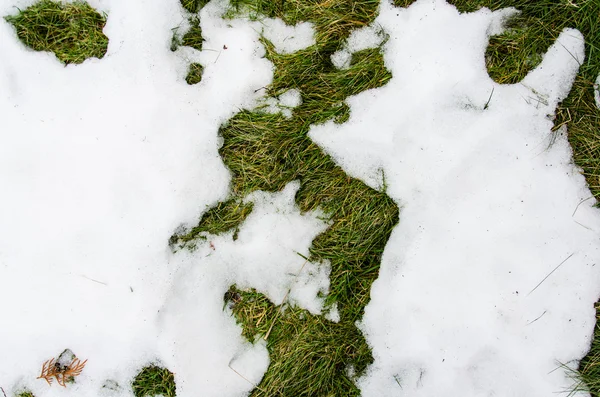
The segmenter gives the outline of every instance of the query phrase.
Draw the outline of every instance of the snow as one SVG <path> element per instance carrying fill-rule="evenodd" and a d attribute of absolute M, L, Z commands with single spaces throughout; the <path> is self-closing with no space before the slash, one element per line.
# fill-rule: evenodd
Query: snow
<path fill-rule="evenodd" d="M 259 39 L 263 34 L 284 55 L 315 44 L 313 25 L 303 22 L 291 27 L 276 19 L 223 19 L 227 1 L 212 0 L 199 14 L 204 41 L 202 51 L 183 47 L 170 52 L 172 28 L 185 25 L 187 16 L 178 1 L 90 0 L 90 5 L 109 16 L 104 31 L 110 41 L 106 57 L 64 67 L 53 54 L 26 49 L 8 23 L 0 18 L 0 186 L 4 187 L 0 208 L 0 384 L 9 396 L 27 388 L 37 396 L 132 396 L 130 381 L 147 364 L 163 365 L 175 373 L 178 396 L 245 396 L 259 382 L 270 363 L 265 341 L 246 342 L 229 310 L 223 310 L 224 295 L 231 285 L 258 290 L 277 305 L 296 305 L 339 322 L 338 306 L 323 307 L 329 284 L 330 264 L 307 262 L 311 241 L 328 226 L 320 211 L 301 213 L 293 201 L 300 182 L 291 182 L 279 193 L 256 192 L 243 199 L 255 205 L 234 239 L 232 232 L 217 236 L 206 233 L 193 250 L 171 251 L 167 242 L 174 231 L 193 227 L 204 210 L 229 197 L 230 176 L 219 155 L 218 128 L 241 109 L 266 109 L 289 116 L 302 101 L 302 92 L 293 89 L 268 99 L 263 88 L 272 82 L 273 68 Z M 364 396 L 546 396 L 570 386 L 564 369 L 555 370 L 559 361 L 573 368 L 588 348 L 594 320 L 593 303 L 599 295 L 598 250 L 599 216 L 581 173 L 573 165 L 564 127 L 553 134 L 551 116 L 558 102 L 567 95 L 584 52 L 580 32 L 566 29 L 545 56 L 542 64 L 519 84 L 508 86 L 494 84 L 485 71 L 484 54 L 489 34 L 497 34 L 513 9 L 462 14 L 441 0 L 420 0 L 408 9 L 392 8 L 385 0 L 374 24 L 353 33 L 332 59 L 337 67 L 347 67 L 354 52 L 383 45 L 386 65 L 395 76 L 387 86 L 347 99 L 352 111 L 350 121 L 340 126 L 333 123 L 313 127 L 310 134 L 348 173 L 381 190 L 384 186 L 403 212 L 385 250 L 380 274 L 361 325 L 376 359 L 359 383 Z M 88 364 L 74 384 L 64 388 L 37 379 L 42 363 L 67 349 Z M 0 15 L 14 14 L 36 0 L 0 0 Z M 184 79 L 191 61 L 205 66 L 202 82 L 190 87 Z"/>
<path fill-rule="evenodd" d="M 292 109 L 301 105 L 302 101 L 301 91 L 295 89 L 289 89 L 281 94 L 277 97 L 265 97 L 260 100 L 258 105 L 255 110 L 273 114 L 281 113 L 285 117 L 289 119 L 292 117 Z"/>
<path fill-rule="evenodd" d="M 162 354 L 168 367 L 175 373 L 178 395 L 195 396 L 200 389 L 204 395 L 216 396 L 233 395 L 246 395 L 260 380 L 269 363 L 265 344 L 252 345 L 242 339 L 239 326 L 235 325 L 230 314 L 223 311 L 223 296 L 232 284 L 240 288 L 253 288 L 266 295 L 274 304 L 292 303 L 305 308 L 316 314 L 320 313 L 323 303 L 317 296 L 318 292 L 327 293 L 329 285 L 328 267 L 309 263 L 303 258 L 309 255 L 308 248 L 312 240 L 326 228 L 327 224 L 319 219 L 319 213 L 301 214 L 293 202 L 300 183 L 292 182 L 280 193 L 274 194 L 254 192 L 247 200 L 254 202 L 254 208 L 240 229 L 237 240 L 233 240 L 232 233 L 219 236 L 207 235 L 207 240 L 192 253 L 181 252 L 177 257 L 179 271 L 159 317 L 165 331 L 161 337 Z M 230 364 L 238 373 L 229 369 Z"/>
<path fill-rule="evenodd" d="M 167 366 L 176 373 L 179 396 L 243 396 L 253 387 L 228 366 L 257 383 L 269 364 L 265 345 L 245 343 L 233 317 L 223 313 L 223 294 L 232 282 L 259 288 L 280 302 L 285 291 L 292 289 L 295 302 L 318 312 L 320 301 L 306 291 L 323 290 L 328 286 L 327 273 L 312 271 L 315 287 L 308 279 L 295 286 L 296 278 L 284 272 L 300 270 L 312 238 L 326 226 L 312 214 L 301 215 L 292 207 L 293 185 L 281 195 L 283 201 L 276 205 L 257 193 L 254 219 L 249 218 L 228 258 L 237 253 L 239 262 L 220 269 L 217 255 L 204 259 L 205 246 L 195 252 L 172 254 L 167 241 L 180 224 L 194 225 L 203 210 L 228 197 L 230 176 L 218 154 L 218 127 L 243 108 L 253 108 L 262 94 L 260 90 L 272 81 L 272 64 L 265 59 L 258 22 L 221 19 L 227 3 L 214 0 L 199 13 L 205 42 L 203 52 L 170 51 L 172 29 L 186 19 L 177 0 L 155 2 L 149 7 L 144 1 L 92 0 L 89 5 L 109 15 L 105 31 L 110 41 L 106 57 L 64 67 L 51 53 L 36 52 L 22 45 L 9 23 L 0 19 L 0 112 L 2 119 L 0 154 L 0 184 L 3 188 L 0 233 L 0 356 L 0 384 L 9 395 L 29 388 L 36 396 L 132 396 L 129 384 L 142 367 L 153 363 Z M 37 379 L 43 362 L 58 355 L 67 348 L 88 363 L 76 383 L 66 389 Z M 184 81 L 191 55 L 206 66 L 201 84 L 189 87 Z M 33 1 L 1 0 L 0 15 L 13 14 Z M 258 268 L 261 260 L 277 270 L 264 266 L 255 274 L 245 264 Z"/>
<path fill-rule="evenodd" d="M 558 102 L 567 96 L 584 54 L 583 38 L 577 30 L 565 29 L 545 55 L 542 63 L 517 85 L 498 85 L 486 73 L 484 55 L 490 33 L 498 34 L 498 27 L 510 11 L 461 13 L 441 0 L 420 1 L 406 9 L 394 8 L 384 2 L 374 26 L 381 26 L 390 37 L 383 47 L 385 63 L 394 76 L 388 85 L 347 99 L 352 114 L 348 123 L 341 125 L 330 123 L 313 127 L 309 135 L 351 175 L 388 194 L 401 209 L 400 219 L 385 249 L 379 277 L 372 287 L 371 299 L 361 325 L 376 360 L 359 382 L 363 396 L 546 396 L 569 389 L 571 382 L 560 362 L 573 369 L 589 347 L 594 324 L 593 304 L 600 293 L 600 273 L 596 264 L 599 246 L 600 217 L 581 172 L 573 165 L 565 128 L 552 133 L 551 117 Z"/>
<path fill-rule="evenodd" d="M 288 25 L 280 19 L 269 18 L 265 18 L 261 20 L 263 26 L 262 33 L 265 38 L 273 44 L 277 52 L 283 54 L 290 54 L 316 44 L 314 34 L 314 25 L 309 22 L 301 22 L 293 26 Z"/>
<path fill-rule="evenodd" d="M 380 46 L 386 37 L 385 33 L 381 26 L 370 25 L 363 28 L 352 31 L 350 35 L 344 44 L 343 48 L 337 51 L 331 55 L 331 60 L 334 66 L 339 69 L 346 69 L 350 67 L 352 58 L 352 54 L 364 50 Z"/>

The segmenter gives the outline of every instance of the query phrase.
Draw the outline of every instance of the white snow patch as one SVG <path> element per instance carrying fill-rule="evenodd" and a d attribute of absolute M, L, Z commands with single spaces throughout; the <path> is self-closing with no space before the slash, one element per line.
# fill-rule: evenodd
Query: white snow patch
<path fill-rule="evenodd" d="M 263 36 L 274 45 L 277 52 L 283 54 L 290 54 L 309 47 L 315 44 L 314 27 L 312 23 L 308 22 L 301 22 L 293 26 L 288 25 L 280 19 L 265 18 L 261 20 L 263 27 Z"/>
<path fill-rule="evenodd" d="M 291 118 L 293 114 L 292 109 L 298 106 L 302 103 L 302 99 L 301 92 L 296 89 L 290 89 L 276 97 L 266 97 L 260 100 L 256 109 L 257 110 L 272 114 L 282 113 L 286 118 Z"/>
<path fill-rule="evenodd" d="M 335 52 L 331 56 L 331 60 L 334 66 L 339 69 L 346 69 L 350 67 L 353 54 L 360 51 L 380 46 L 386 38 L 385 33 L 381 26 L 370 25 L 363 28 L 353 31 L 345 42 L 343 47 Z"/>
<path fill-rule="evenodd" d="M 325 318 L 331 321 L 336 323 L 340 321 L 340 316 L 338 308 L 337 303 L 334 303 L 329 309 L 329 311 L 325 314 Z"/>
<path fill-rule="evenodd" d="M 330 265 L 316 264 L 307 262 L 297 275 L 295 283 L 292 286 L 288 298 L 289 302 L 293 305 L 301 307 L 316 315 L 321 314 L 323 306 L 324 299 L 319 297 L 323 297 L 328 293 L 330 281 L 329 277 L 331 270 Z"/>
<path fill-rule="evenodd" d="M 279 96 L 279 101 L 281 105 L 290 108 L 294 108 L 298 106 L 302 103 L 302 99 L 300 91 L 296 89 L 290 89 L 285 92 Z"/>
<path fill-rule="evenodd" d="M 245 378 L 257 384 L 270 363 L 265 344 L 250 344 L 243 340 L 240 329 L 230 314 L 223 311 L 225 292 L 234 284 L 240 289 L 253 288 L 266 295 L 275 305 L 284 304 L 289 292 L 290 302 L 318 314 L 321 310 L 322 300 L 316 296 L 318 290 L 327 293 L 329 269 L 319 270 L 318 264 L 311 264 L 301 257 L 309 255 L 308 248 L 315 236 L 328 227 L 317 212 L 301 214 L 293 201 L 300 184 L 293 181 L 280 193 L 255 192 L 249 198 L 254 204 L 254 209 L 240 228 L 237 240 L 233 240 L 231 233 L 219 236 L 208 235 L 205 243 L 199 245 L 193 253 L 181 252 L 175 256 L 179 270 L 160 316 L 165 331 L 161 337 L 162 357 L 166 357 L 167 366 L 176 374 L 178 396 L 194 396 L 200 390 L 207 396 L 246 395 L 241 391 L 248 392 L 254 387 Z M 309 280 L 302 275 L 309 270 L 314 274 Z"/>
<path fill-rule="evenodd" d="M 342 49 L 335 52 L 331 55 L 331 59 L 332 63 L 336 68 L 341 70 L 349 68 L 351 63 L 352 57 L 352 53 L 345 49 Z"/>
<path fill-rule="evenodd" d="M 227 197 L 230 177 L 218 153 L 218 127 L 242 108 L 255 108 L 263 88 L 272 82 L 272 64 L 265 59 L 257 22 L 221 19 L 227 2 L 213 0 L 200 13 L 205 49 L 193 55 L 206 67 L 201 84 L 189 87 L 184 80 L 189 61 L 183 52 L 170 52 L 171 29 L 185 19 L 177 0 L 149 4 L 141 0 L 90 0 L 90 5 L 109 15 L 104 31 L 110 40 L 106 57 L 64 67 L 53 54 L 33 51 L 19 41 L 12 26 L 0 18 L 0 112 L 2 119 L 0 154 L 0 184 L 3 188 L 0 216 L 0 309 L 0 383 L 8 394 L 27 388 L 38 396 L 132 396 L 130 381 L 143 366 L 153 363 L 166 365 L 177 374 L 178 396 L 244 396 L 253 386 L 229 369 L 228 364 L 256 383 L 269 363 L 264 345 L 244 342 L 234 319 L 223 312 L 223 291 L 233 282 L 258 288 L 277 302 L 297 279 L 288 274 L 298 270 L 304 261 L 294 251 L 307 255 L 310 241 L 325 225 L 312 214 L 299 215 L 293 204 L 293 185 L 286 192 L 278 214 L 273 214 L 270 196 L 255 194 L 256 207 L 237 243 L 218 239 L 231 246 L 239 261 L 219 263 L 218 254 L 205 247 L 196 253 L 172 255 L 167 241 L 178 225 L 196 222 L 200 211 Z M 77 382 L 66 389 L 37 378 L 43 362 L 61 353 L 66 347 L 88 362 Z M 28 0 L 0 0 L 0 15 L 13 14 L 35 2 Z M 304 295 L 298 302 L 316 310 L 321 300 Z M 322 279 L 314 277 L 319 289 L 325 287 Z M 203 252 L 214 256 L 205 260 L 199 256 Z"/>
<path fill-rule="evenodd" d="M 382 26 L 390 37 L 384 47 L 385 63 L 394 76 L 387 86 L 348 98 L 352 114 L 348 123 L 315 126 L 309 135 L 349 173 L 375 188 L 382 188 L 384 175 L 388 193 L 401 208 L 400 221 L 385 248 L 379 278 L 373 285 L 362 326 L 376 360 L 359 383 L 363 396 L 548 396 L 568 389 L 571 383 L 559 362 L 573 368 L 588 349 L 595 319 L 593 305 L 600 292 L 600 274 L 598 268 L 600 217 L 581 172 L 572 165 L 571 152 L 564 130 L 553 133 L 551 117 L 558 102 L 567 96 L 584 54 L 583 38 L 577 30 L 565 29 L 539 65 L 518 85 L 498 85 L 488 77 L 484 57 L 489 35 L 507 11 L 460 14 L 444 1 L 418 1 L 407 9 L 394 8 L 384 1 L 374 26 Z"/>
<path fill-rule="evenodd" d="M 346 47 L 349 52 L 353 53 L 364 50 L 379 47 L 385 38 L 385 34 L 383 30 L 380 26 L 370 25 L 363 28 L 355 30 L 351 33 L 347 40 Z"/>

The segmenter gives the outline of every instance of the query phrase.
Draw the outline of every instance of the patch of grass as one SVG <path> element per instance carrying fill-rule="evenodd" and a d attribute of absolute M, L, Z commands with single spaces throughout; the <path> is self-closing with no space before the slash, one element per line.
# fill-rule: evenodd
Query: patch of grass
<path fill-rule="evenodd" d="M 188 29 L 183 36 L 179 33 L 180 25 L 172 29 L 173 34 L 170 47 L 171 51 L 176 51 L 179 46 L 188 46 L 197 50 L 201 52 L 203 42 L 202 31 L 200 25 L 200 21 L 197 16 L 193 16 L 188 19 L 189 25 Z"/>
<path fill-rule="evenodd" d="M 241 291 L 233 288 L 225 295 L 234 315 L 243 328 L 243 335 L 251 341 L 258 335 L 266 335 L 272 362 L 262 381 L 253 392 L 252 396 L 359 396 L 348 370 L 353 368 L 357 377 L 373 361 L 366 342 L 354 325 L 362 316 L 373 280 L 377 277 L 382 252 L 392 230 L 399 218 L 398 207 L 382 192 L 374 191 L 359 181 L 349 177 L 306 136 L 310 126 L 332 120 L 341 124 L 349 118 L 350 110 L 343 99 L 366 90 L 385 85 L 392 77 L 385 68 L 379 48 L 354 54 L 349 70 L 336 70 L 329 57 L 342 46 L 350 31 L 368 25 L 376 17 L 378 0 L 287 0 L 232 0 L 230 15 L 245 13 L 252 18 L 279 17 L 291 26 L 303 20 L 312 22 L 316 29 L 316 45 L 293 54 L 279 55 L 265 39 L 266 57 L 274 63 L 275 71 L 273 83 L 267 89 L 267 96 L 277 96 L 290 88 L 302 92 L 303 101 L 289 119 L 281 115 L 242 110 L 219 130 L 225 141 L 219 152 L 232 173 L 232 200 L 236 201 L 256 190 L 279 191 L 292 179 L 302 181 L 295 200 L 303 212 L 319 207 L 330 216 L 331 226 L 313 241 L 310 259 L 314 261 L 329 261 L 332 267 L 330 292 L 326 299 L 327 304 L 337 303 L 341 320 L 336 324 L 296 308 L 287 307 L 282 312 L 257 291 Z M 598 39 L 596 25 L 599 2 L 583 2 L 576 6 L 567 1 L 491 0 L 459 0 L 453 2 L 463 11 L 473 11 L 485 5 L 493 9 L 514 6 L 524 12 L 509 23 L 507 32 L 491 38 L 486 57 L 489 74 L 500 83 L 516 83 L 540 62 L 542 55 L 564 26 L 577 26 L 586 36 L 587 59 L 578 77 L 573 92 L 557 111 L 556 126 L 567 121 L 577 163 L 583 167 L 591 187 L 598 198 L 600 183 L 596 167 L 600 167 L 598 137 L 598 111 L 593 107 L 592 86 L 600 64 L 597 59 Z M 220 218 L 234 217 L 223 202 L 221 209 L 214 209 Z M 592 385 L 595 378 L 585 360 L 584 376 L 591 374 L 585 381 Z M 412 0 L 395 0 L 396 5 L 409 6 Z"/>
<path fill-rule="evenodd" d="M 348 109 L 340 104 L 347 96 L 384 84 L 390 76 L 383 66 L 383 60 L 378 50 L 367 50 L 354 56 L 356 60 L 348 70 L 338 71 L 321 64 L 323 69 L 314 74 L 305 74 L 302 65 L 316 57 L 314 49 L 284 56 L 273 53 L 267 44 L 268 52 L 276 67 L 275 80 L 267 90 L 276 95 L 290 88 L 298 88 L 303 94 L 303 103 L 295 109 L 291 119 L 278 114 L 243 111 L 232 118 L 219 132 L 224 139 L 220 153 L 233 175 L 232 185 L 234 194 L 241 197 L 255 190 L 279 191 L 291 180 L 299 179 L 302 185 L 295 199 L 302 211 L 309 211 L 319 207 L 331 216 L 332 226 L 316 238 L 311 249 L 312 261 L 328 260 L 332 266 L 331 285 L 328 303 L 337 302 L 342 318 L 352 322 L 359 319 L 368 300 L 370 284 L 377 276 L 380 257 L 391 230 L 398 220 L 398 209 L 389 197 L 366 186 L 361 181 L 350 178 L 307 136 L 310 125 L 345 115 Z"/>
<path fill-rule="evenodd" d="M 66 64 L 73 63 L 78 64 L 91 57 L 103 58 L 107 50 L 108 39 L 102 32 L 106 22 L 106 16 L 99 13 L 86 3 L 80 1 L 64 4 L 47 0 L 43 0 L 12 16 L 8 16 L 4 18 L 15 27 L 19 39 L 27 46 L 37 51 L 52 51 L 60 61 Z"/>
<path fill-rule="evenodd" d="M 188 31 L 183 35 L 181 43 L 182 45 L 191 47 L 201 52 L 202 48 L 203 38 L 199 20 L 196 16 L 189 19 L 190 27 Z"/>
<path fill-rule="evenodd" d="M 586 357 L 580 362 L 579 369 L 579 383 L 576 387 L 576 390 L 588 391 L 592 397 L 600 397 L 600 303 L 596 304 L 597 321 L 594 336 L 590 351 Z"/>
<path fill-rule="evenodd" d="M 208 233 L 217 235 L 234 229 L 234 239 L 236 239 L 237 232 L 239 227 L 250 213 L 253 207 L 253 203 L 244 203 L 240 200 L 232 199 L 227 201 L 218 203 L 215 207 L 211 208 L 203 214 L 198 225 L 188 232 L 182 235 L 175 234 L 170 239 L 170 244 L 173 248 L 177 244 L 178 248 L 182 248 L 191 242 L 201 237 L 203 233 Z"/>
<path fill-rule="evenodd" d="M 187 77 L 186 75 L 186 80 L 187 84 L 192 85 L 199 83 L 201 81 L 204 69 L 204 68 L 201 64 L 197 63 L 191 63 L 189 67 Z"/>
<path fill-rule="evenodd" d="M 35 397 L 35 396 L 32 392 L 28 391 L 24 391 L 17 394 L 16 397 Z"/>
<path fill-rule="evenodd" d="M 314 316 L 304 310 L 286 305 L 285 310 L 272 304 L 265 296 L 253 290 L 242 291 L 232 287 L 226 296 L 236 320 L 242 324 L 245 337 L 252 342 L 258 336 L 269 335 L 267 345 L 271 358 L 272 364 L 259 386 L 252 392 L 251 396 L 329 396 L 333 397 L 359 395 L 353 381 L 353 373 L 362 373 L 373 359 L 360 331 L 351 323 L 346 322 L 334 323 L 321 316 Z M 333 373 L 338 375 L 333 377 L 322 376 Z M 352 365 L 360 365 L 351 370 Z"/>
<path fill-rule="evenodd" d="M 189 12 L 192 13 L 196 13 L 202 9 L 210 0 L 180 0 L 181 5 Z"/>
<path fill-rule="evenodd" d="M 135 397 L 153 397 L 157 396 L 170 397 L 174 397 L 176 388 L 173 373 L 168 370 L 168 369 L 153 365 L 142 369 L 135 378 L 132 383 L 132 387 Z"/>
<path fill-rule="evenodd" d="M 538 31 L 535 27 L 536 20 L 522 15 L 512 18 L 507 25 L 507 30 L 502 34 L 490 37 L 489 44 L 486 53 L 486 64 L 490 77 L 500 84 L 513 84 L 520 81 L 541 62 L 543 54 L 548 48 L 543 40 L 539 40 Z"/>
<path fill-rule="evenodd" d="M 253 292 L 237 292 L 245 303 L 234 305 L 234 313 L 244 329 L 244 333 L 251 341 L 255 334 L 267 334 L 265 327 L 274 324 L 267 341 L 271 355 L 271 365 L 252 396 L 358 396 L 359 392 L 348 373 L 349 368 L 353 368 L 358 376 L 372 361 L 369 347 L 354 323 L 361 318 L 369 297 L 371 284 L 377 277 L 382 253 L 391 231 L 398 221 L 398 208 L 385 193 L 373 190 L 360 181 L 349 177 L 307 135 L 311 125 L 333 120 L 341 123 L 349 118 L 349 107 L 342 102 L 349 96 L 386 84 L 392 75 L 385 69 L 380 49 L 370 49 L 354 54 L 350 68 L 338 71 L 331 63 L 330 56 L 339 48 L 352 30 L 368 25 L 375 18 L 379 1 L 374 0 L 292 1 L 233 0 L 234 11 L 281 18 L 290 25 L 303 20 L 313 22 L 316 29 L 316 45 L 292 54 L 278 54 L 270 43 L 264 39 L 267 57 L 275 66 L 274 82 L 267 88 L 267 95 L 276 96 L 292 88 L 302 92 L 302 104 L 294 109 L 291 118 L 257 111 L 241 111 L 220 128 L 224 142 L 219 152 L 232 174 L 232 197 L 237 200 L 256 190 L 279 191 L 291 180 L 300 180 L 301 186 L 295 200 L 303 212 L 320 207 L 330 218 L 331 226 L 313 241 L 310 259 L 314 261 L 328 261 L 332 267 L 330 291 L 326 299 L 327 304 L 337 304 L 341 319 L 338 324 L 295 308 L 287 308 L 284 316 L 272 321 L 277 309 L 263 297 Z"/>

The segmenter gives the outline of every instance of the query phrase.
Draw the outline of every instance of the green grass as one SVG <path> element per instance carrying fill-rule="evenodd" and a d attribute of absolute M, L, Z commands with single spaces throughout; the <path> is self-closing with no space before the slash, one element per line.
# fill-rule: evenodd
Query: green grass
<path fill-rule="evenodd" d="M 252 343 L 257 335 L 263 336 L 268 334 L 268 348 L 272 362 L 270 368 L 260 385 L 253 391 L 252 396 L 277 396 L 282 395 L 299 396 L 329 396 L 334 397 L 350 395 L 348 391 L 355 389 L 352 373 L 348 369 L 350 365 L 360 365 L 354 368 L 354 372 L 362 372 L 372 360 L 371 355 L 362 335 L 353 324 L 346 322 L 334 323 L 321 316 L 314 316 L 304 310 L 293 307 L 287 307 L 283 315 L 281 307 L 275 306 L 263 295 L 253 290 L 242 291 L 232 287 L 226 295 L 226 299 L 235 317 L 244 329 L 243 335 Z M 331 377 L 321 376 L 325 373 L 339 375 Z M 339 344 L 339 340 L 346 340 L 344 344 Z"/>
<path fill-rule="evenodd" d="M 189 18 L 190 26 L 189 30 L 183 35 L 181 45 L 188 46 L 200 51 L 202 50 L 202 45 L 203 41 L 202 32 L 200 25 L 199 19 L 196 17 Z"/>
<path fill-rule="evenodd" d="M 210 1 L 211 0 L 180 0 L 181 5 L 189 12 L 192 13 L 196 13 Z"/>
<path fill-rule="evenodd" d="M 181 234 L 175 234 L 170 238 L 169 243 L 172 249 L 177 250 L 186 247 L 194 248 L 194 240 L 201 239 L 206 233 L 215 234 L 220 234 L 232 230 L 234 231 L 233 238 L 237 239 L 237 232 L 241 224 L 251 212 L 253 207 L 253 203 L 244 203 L 239 200 L 232 199 L 225 202 L 220 202 L 214 207 L 209 209 L 204 213 L 197 226 L 185 233 Z"/>
<path fill-rule="evenodd" d="M 93 57 L 101 58 L 105 55 L 108 44 L 108 38 L 103 34 L 102 30 L 106 22 L 106 16 L 98 13 L 85 2 L 77 2 L 66 4 L 59 3 L 47 0 L 43 0 L 12 16 L 6 16 L 5 19 L 15 27 L 19 39 L 27 46 L 37 51 L 52 51 L 60 61 L 66 64 L 73 63 L 82 63 L 85 59 Z"/>
<path fill-rule="evenodd" d="M 342 71 L 335 69 L 330 60 L 330 55 L 338 49 L 351 30 L 368 25 L 376 15 L 378 1 L 364 0 L 351 2 L 341 1 L 235 1 L 236 11 L 256 16 L 260 14 L 279 17 L 292 24 L 304 20 L 314 22 L 316 29 L 316 45 L 290 55 L 277 54 L 270 43 L 264 42 L 268 58 L 275 66 L 274 82 L 267 89 L 267 95 L 277 96 L 290 89 L 299 89 L 303 96 L 302 104 L 294 109 L 292 118 L 262 112 L 241 111 L 219 129 L 224 142 L 219 152 L 232 174 L 232 200 L 237 200 L 256 190 L 279 191 L 292 180 L 300 180 L 301 186 L 295 201 L 303 212 L 321 208 L 329 217 L 332 225 L 312 242 L 310 260 L 315 261 L 328 261 L 332 267 L 330 291 L 326 299 L 327 304 L 337 304 L 341 319 L 337 324 L 295 308 L 287 308 L 283 314 L 276 316 L 277 309 L 262 296 L 254 292 L 237 292 L 243 299 L 233 312 L 251 341 L 256 334 L 268 335 L 267 344 L 271 359 L 270 368 L 251 396 L 358 396 L 359 392 L 348 370 L 354 368 L 354 376 L 360 375 L 372 360 L 368 345 L 355 325 L 369 300 L 371 284 L 377 278 L 381 255 L 392 229 L 398 221 L 398 208 L 385 193 L 373 190 L 360 181 L 349 177 L 307 136 L 310 126 L 330 120 L 342 122 L 349 117 L 349 108 L 342 102 L 347 97 L 385 84 L 392 77 L 386 69 L 379 49 L 368 50 L 355 54 L 350 68 Z M 226 218 L 226 211 L 215 210 L 221 219 Z M 255 325 L 262 316 L 265 322 Z"/>
<path fill-rule="evenodd" d="M 24 391 L 17 394 L 16 397 L 35 397 L 34 394 L 29 391 Z"/>
<path fill-rule="evenodd" d="M 198 63 L 191 63 L 189 66 L 188 73 L 186 77 L 186 80 L 187 84 L 191 85 L 198 84 L 201 80 L 204 69 L 203 65 L 202 65 Z"/>
<path fill-rule="evenodd" d="M 243 111 L 231 119 L 220 131 L 225 141 L 220 153 L 233 175 L 233 195 L 238 198 L 257 189 L 279 191 L 289 180 L 300 179 L 303 184 L 295 200 L 304 212 L 320 206 L 332 216 L 333 225 L 314 240 L 311 250 L 311 260 L 328 260 L 332 263 L 331 290 L 326 302 L 338 302 L 342 321 L 336 327 L 321 318 L 311 316 L 296 309 L 286 310 L 285 315 L 272 319 L 275 308 L 264 298 L 254 292 L 236 292 L 242 299 L 234 313 L 250 340 L 257 334 L 265 334 L 268 321 L 255 325 L 262 318 L 273 321 L 274 325 L 268 340 L 272 363 L 264 378 L 251 395 L 359 395 L 347 376 L 346 369 L 351 364 L 359 373 L 371 360 L 367 346 L 351 324 L 360 317 L 369 298 L 369 289 L 377 274 L 381 252 L 392 228 L 398 220 L 397 208 L 381 193 L 372 191 L 361 183 L 348 177 L 305 136 L 309 126 L 332 119 L 340 123 L 348 119 L 348 108 L 341 103 L 347 96 L 385 84 L 391 77 L 384 67 L 379 50 L 369 50 L 355 55 L 350 70 L 336 71 L 329 62 L 330 55 L 341 46 L 350 29 L 367 25 L 374 17 L 377 2 L 363 1 L 343 2 L 238 0 L 233 2 L 238 12 L 245 12 L 256 18 L 262 15 L 281 18 L 289 24 L 305 21 L 312 21 L 317 29 L 317 45 L 290 55 L 279 55 L 266 41 L 267 56 L 275 66 L 274 82 L 267 90 L 269 95 L 275 96 L 293 87 L 303 93 L 303 104 L 295 110 L 293 118 Z M 582 2 L 576 7 L 564 2 L 536 1 L 454 1 L 460 11 L 473 11 L 485 5 L 494 9 L 515 6 L 524 12 L 509 22 L 505 33 L 490 38 L 486 61 L 490 76 L 499 83 L 508 84 L 517 83 L 542 60 L 542 56 L 564 27 L 576 27 L 586 35 L 587 61 L 582 67 L 571 95 L 557 110 L 556 127 L 567 123 L 577 163 L 582 167 L 594 194 L 598 197 L 598 110 L 593 106 L 592 85 L 598 72 L 598 32 L 594 17 L 600 14 L 599 2 Z M 582 365 L 582 376 L 590 386 L 599 375 L 590 372 L 594 359 L 591 354 Z M 301 357 L 312 357 L 311 351 L 321 352 L 305 369 Z M 326 338 L 316 330 L 328 326 L 331 331 Z M 251 305 L 242 304 L 250 296 Z M 397 1 L 407 6 L 411 1 Z M 304 372 L 294 371 L 294 365 Z"/>
<path fill-rule="evenodd" d="M 135 378 L 132 383 L 132 387 L 135 397 L 153 397 L 157 396 L 170 397 L 174 397 L 176 394 L 176 387 L 173 374 L 168 369 L 153 365 L 143 368 Z"/>
<path fill-rule="evenodd" d="M 580 363 L 578 376 L 576 376 L 578 383 L 575 390 L 581 390 L 590 392 L 593 397 L 600 397 L 600 318 L 600 304 L 596 305 L 597 321 L 595 329 L 594 338 L 590 351 L 586 357 Z"/>
<path fill-rule="evenodd" d="M 173 28 L 173 36 L 171 44 L 171 50 L 176 51 L 179 46 L 187 46 L 195 49 L 201 52 L 203 42 L 202 31 L 200 25 L 200 19 L 196 16 L 192 16 L 188 19 L 190 27 L 182 37 L 178 33 L 178 28 Z M 193 85 L 201 82 L 204 66 L 199 63 L 190 63 L 188 71 L 185 81 L 190 85 Z"/>

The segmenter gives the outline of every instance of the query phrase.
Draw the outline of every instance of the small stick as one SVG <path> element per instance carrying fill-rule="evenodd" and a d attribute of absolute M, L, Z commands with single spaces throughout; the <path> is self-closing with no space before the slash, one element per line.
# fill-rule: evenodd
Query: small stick
<path fill-rule="evenodd" d="M 245 380 L 255 388 L 259 390 L 264 392 L 265 391 L 261 388 L 256 384 L 255 384 L 244 376 L 239 372 L 232 367 L 231 364 L 233 362 L 233 358 L 229 363 L 228 366 L 230 369 L 243 379 Z"/>
<path fill-rule="evenodd" d="M 96 280 L 86 276 L 82 274 L 80 274 L 80 276 L 93 282 L 104 285 L 105 286 L 109 285 L 108 284 L 101 281 Z"/>
<path fill-rule="evenodd" d="M 528 296 L 538 288 L 547 278 L 551 275 L 561 266 L 569 259 L 575 254 L 573 252 L 556 267 L 539 283 L 526 295 Z"/>
<path fill-rule="evenodd" d="M 544 311 L 542 314 L 535 319 L 531 321 L 527 324 L 526 324 L 527 326 L 535 322 L 545 315 L 547 311 Z"/>
<path fill-rule="evenodd" d="M 228 365 L 229 368 L 233 371 L 239 376 L 243 379 L 247 381 L 249 383 L 254 387 L 258 386 L 256 385 L 240 373 L 231 366 L 231 361 Z"/>
<path fill-rule="evenodd" d="M 580 201 L 576 207 L 572 215 L 572 217 L 574 216 L 578 209 L 581 204 L 594 197 L 595 196 L 591 196 L 587 198 Z"/>
<path fill-rule="evenodd" d="M 4 397 L 8 397 L 7 396 L 3 388 L 1 386 L 0 389 L 2 392 L 4 396 Z"/>
<path fill-rule="evenodd" d="M 279 309 L 276 314 L 276 316 L 273 320 L 267 332 L 263 338 L 266 341 L 271 332 L 278 317 L 282 310 L 283 306 L 287 299 L 287 298 L 290 291 L 289 289 L 288 291 L 284 297 L 284 298 L 281 305 L 280 305 Z"/>
<path fill-rule="evenodd" d="M 492 92 L 491 90 L 490 96 L 483 109 L 486 110 L 488 107 L 493 95 L 494 91 L 494 89 L 496 88 L 492 87 Z"/>

